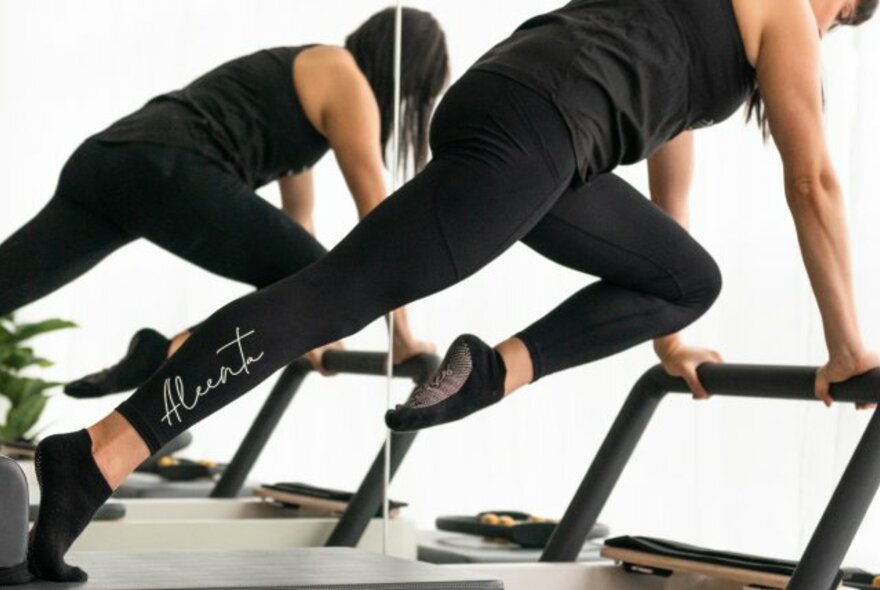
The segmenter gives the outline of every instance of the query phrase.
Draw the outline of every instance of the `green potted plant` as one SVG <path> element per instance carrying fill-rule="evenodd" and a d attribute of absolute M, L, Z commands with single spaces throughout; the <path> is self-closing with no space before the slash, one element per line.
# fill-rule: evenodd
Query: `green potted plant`
<path fill-rule="evenodd" d="M 28 442 L 28 438 L 33 436 L 32 430 L 43 411 L 48 400 L 47 391 L 61 384 L 30 376 L 24 376 L 24 372 L 30 373 L 36 368 L 43 368 L 51 366 L 52 362 L 36 355 L 33 348 L 24 343 L 39 335 L 58 330 L 74 327 L 74 323 L 65 320 L 51 319 L 33 323 L 17 323 L 12 315 L 0 316 L 0 396 L 7 398 L 10 404 L 4 421 L 0 426 L 0 442 Z"/>

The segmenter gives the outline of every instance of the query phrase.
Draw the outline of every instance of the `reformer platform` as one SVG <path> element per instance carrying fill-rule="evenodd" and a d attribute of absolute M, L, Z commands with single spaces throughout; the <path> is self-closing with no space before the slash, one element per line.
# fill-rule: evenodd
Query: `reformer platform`
<path fill-rule="evenodd" d="M 691 393 L 683 379 L 671 377 L 658 365 L 648 370 L 635 384 L 561 521 L 549 541 L 541 558 L 542 562 L 569 562 L 575 559 L 660 403 L 668 393 Z M 875 411 L 787 587 L 791 590 L 830 590 L 839 575 L 842 562 L 880 486 L 880 409 Z M 704 364 L 697 370 L 701 382 L 713 395 L 815 401 L 814 386 L 816 367 L 715 364 Z M 880 368 L 831 387 L 831 392 L 837 402 L 880 403 Z"/>
<path fill-rule="evenodd" d="M 447 570 L 437 566 L 361 552 L 346 548 L 321 548 L 262 551 L 135 553 L 102 552 L 71 554 L 67 561 L 85 568 L 91 578 L 86 584 L 66 584 L 39 582 L 17 586 L 22 590 L 204 590 L 226 589 L 351 590 L 503 590 L 502 583 L 484 574 Z"/>

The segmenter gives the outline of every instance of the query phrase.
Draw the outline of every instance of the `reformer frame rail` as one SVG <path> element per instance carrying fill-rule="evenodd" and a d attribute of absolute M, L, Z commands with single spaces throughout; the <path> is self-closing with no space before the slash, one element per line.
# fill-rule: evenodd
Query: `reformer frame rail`
<path fill-rule="evenodd" d="M 636 382 L 563 517 L 543 552 L 541 560 L 547 562 L 574 561 L 661 401 L 669 393 L 691 393 L 683 379 L 669 376 L 658 364 L 650 369 Z M 841 564 L 880 486 L 880 409 L 875 411 L 810 541 L 788 586 L 788 590 L 829 590 L 836 581 Z M 701 381 L 713 395 L 792 400 L 817 400 L 814 396 L 815 367 L 720 364 L 704 364 L 697 370 Z M 831 387 L 831 393 L 838 402 L 880 403 L 880 368 Z"/>
<path fill-rule="evenodd" d="M 246 479 L 293 398 L 313 367 L 303 358 L 299 358 L 283 370 L 231 461 L 216 484 L 210 496 L 214 498 L 232 498 L 237 497 Z M 371 519 L 381 510 L 384 473 L 384 442 L 373 463 L 327 542 L 326 546 L 357 546 Z M 384 376 L 386 354 L 378 352 L 338 351 L 333 350 L 323 353 L 322 362 L 329 371 L 345 374 Z M 417 383 L 427 380 L 439 365 L 440 359 L 434 355 L 419 355 L 394 367 L 394 377 L 410 378 Z M 391 444 L 391 476 L 393 477 L 416 437 L 416 433 L 393 433 Z"/>

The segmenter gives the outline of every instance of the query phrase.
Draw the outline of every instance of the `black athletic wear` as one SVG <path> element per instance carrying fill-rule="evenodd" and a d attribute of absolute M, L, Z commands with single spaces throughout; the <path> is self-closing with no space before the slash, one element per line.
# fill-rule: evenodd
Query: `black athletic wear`
<path fill-rule="evenodd" d="M 66 394 L 76 398 L 94 398 L 116 393 L 133 390 L 140 385 L 166 360 L 171 341 L 160 333 L 150 328 L 143 328 L 135 333 L 130 342 L 127 352 L 121 360 L 112 366 L 66 384 L 64 388 Z"/>
<path fill-rule="evenodd" d="M 261 288 L 301 269 L 319 258 L 325 251 L 315 238 L 278 208 L 258 196 L 239 179 L 200 154 L 174 147 L 142 143 L 110 144 L 88 139 L 71 157 L 61 173 L 56 194 L 38 215 L 0 245 L 0 315 L 9 313 L 52 292 L 85 273 L 112 252 L 138 238 L 144 238 L 190 262 L 216 274 Z"/>
<path fill-rule="evenodd" d="M 618 177 L 604 174 L 585 187 L 571 186 L 577 169 L 568 129 L 555 107 L 530 89 L 498 74 L 472 70 L 451 87 L 435 113 L 431 136 L 434 157 L 425 169 L 367 216 L 336 248 L 301 272 L 225 306 L 198 327 L 185 345 L 119 408 L 152 450 L 248 391 L 285 364 L 313 348 L 354 333 L 384 313 L 464 280 L 520 239 L 553 261 L 603 278 L 587 286 L 521 334 L 535 362 L 535 378 L 612 354 L 644 341 L 679 330 L 699 317 L 711 304 L 720 290 L 720 273 L 710 256 L 675 222 Z"/>
<path fill-rule="evenodd" d="M 561 113 L 572 136 L 580 177 L 583 181 L 619 165 L 639 162 L 684 129 L 707 126 L 727 118 L 740 107 L 754 87 L 754 72 L 746 57 L 730 0 L 575 0 L 552 12 L 529 19 L 510 36 L 477 61 L 474 68 L 506 75 L 538 92 L 553 103 Z"/>
<path fill-rule="evenodd" d="M 146 142 L 179 147 L 202 154 L 234 172 L 251 188 L 256 188 L 289 173 L 297 173 L 314 165 L 328 150 L 327 139 L 317 132 L 306 117 L 294 86 L 293 63 L 299 52 L 310 46 L 266 49 L 228 62 L 202 76 L 181 90 L 158 96 L 150 101 L 141 109 L 93 137 L 104 142 Z"/>
<path fill-rule="evenodd" d="M 35 458 L 35 469 L 41 493 L 41 502 L 36 521 L 29 535 L 28 559 L 31 572 L 42 580 L 62 582 L 85 582 L 88 574 L 78 567 L 69 565 L 64 560 L 64 556 L 70 546 L 90 522 L 96 512 L 110 496 L 112 491 L 92 456 L 92 441 L 86 429 L 75 432 L 47 437 L 37 447 Z"/>
<path fill-rule="evenodd" d="M 460 335 L 452 344 L 438 370 L 427 382 L 417 385 L 405 403 L 386 413 L 385 420 L 387 426 L 396 431 L 408 431 L 417 430 L 458 420 L 503 400 L 506 368 L 500 353 L 473 334 Z"/>
<path fill-rule="evenodd" d="M 143 108 L 85 141 L 64 165 L 54 197 L 33 219 L 0 245 L 0 300 L 0 315 L 9 313 L 50 293 L 85 273 L 113 251 L 141 237 L 213 273 L 261 288 L 297 271 L 319 258 L 326 251 L 305 229 L 254 193 L 252 189 L 291 171 L 296 172 L 313 165 L 327 150 L 327 142 L 306 119 L 293 84 L 293 62 L 304 46 L 265 50 L 226 63 L 179 91 L 155 98 Z"/>

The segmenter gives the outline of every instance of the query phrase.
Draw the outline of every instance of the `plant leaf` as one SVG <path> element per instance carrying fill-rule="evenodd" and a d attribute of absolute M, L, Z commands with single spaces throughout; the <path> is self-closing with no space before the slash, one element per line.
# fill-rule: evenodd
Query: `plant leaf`
<path fill-rule="evenodd" d="M 49 398 L 41 394 L 25 397 L 18 405 L 13 406 L 7 414 L 7 424 L 6 422 L 7 435 L 11 436 L 13 440 L 24 437 L 27 433 L 37 422 Z"/>
<path fill-rule="evenodd" d="M 14 343 L 0 343 L 0 366 L 5 366 L 5 360 L 15 353 L 17 348 Z"/>
<path fill-rule="evenodd" d="M 52 362 L 36 356 L 32 348 L 26 347 L 20 347 L 15 349 L 12 353 L 6 355 L 2 362 L 3 365 L 15 371 L 19 371 L 29 366 L 36 365 L 43 367 L 52 366 Z"/>
<path fill-rule="evenodd" d="M 5 343 L 10 342 L 14 340 L 14 334 L 11 330 L 6 327 L 0 322 L 0 343 Z"/>
<path fill-rule="evenodd" d="M 49 398 L 43 392 L 62 384 L 37 378 L 19 376 L 19 372 L 28 367 L 35 366 L 46 367 L 52 364 L 49 360 L 37 356 L 33 348 L 19 345 L 23 342 L 44 333 L 75 327 L 73 322 L 57 319 L 25 324 L 16 324 L 12 314 L 0 316 L 0 395 L 9 399 L 11 404 L 6 417 L 6 424 L 0 424 L 0 440 L 14 440 L 25 437 L 36 426 Z"/>
<path fill-rule="evenodd" d="M 55 382 L 50 382 L 39 379 L 16 376 L 4 370 L 0 370 L 0 394 L 10 399 L 11 403 L 15 406 L 23 402 L 25 398 L 42 393 L 47 390 L 61 385 L 61 383 Z"/>
<path fill-rule="evenodd" d="M 56 319 L 50 319 L 39 322 L 27 324 L 22 324 L 18 326 L 14 336 L 15 342 L 21 342 L 29 339 L 35 336 L 49 332 L 69 328 L 76 327 L 75 323 L 66 320 Z"/>

